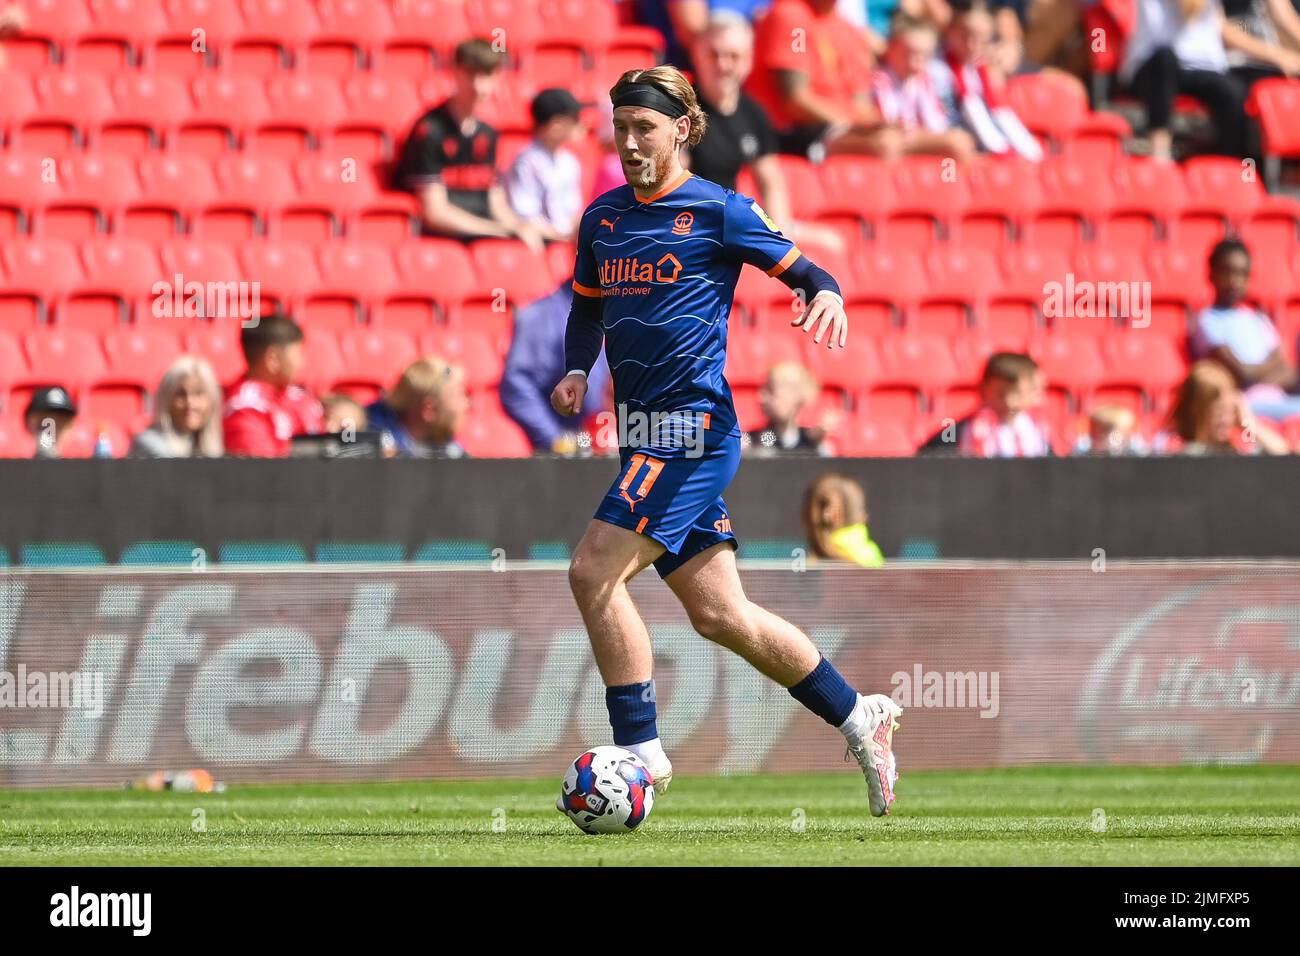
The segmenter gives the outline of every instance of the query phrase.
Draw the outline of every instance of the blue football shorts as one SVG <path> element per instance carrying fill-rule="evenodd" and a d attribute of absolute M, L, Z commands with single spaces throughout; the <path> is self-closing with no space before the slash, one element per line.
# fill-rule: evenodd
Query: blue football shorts
<path fill-rule="evenodd" d="M 700 552 L 721 542 L 730 542 L 734 549 L 736 540 L 722 493 L 736 474 L 740 458 L 740 431 L 734 424 L 728 432 L 709 428 L 710 416 L 701 414 L 696 420 L 703 426 L 694 443 L 674 441 L 663 432 L 654 444 L 620 450 L 621 471 L 597 510 L 593 518 L 646 535 L 664 546 L 666 550 L 653 564 L 663 579 Z"/>

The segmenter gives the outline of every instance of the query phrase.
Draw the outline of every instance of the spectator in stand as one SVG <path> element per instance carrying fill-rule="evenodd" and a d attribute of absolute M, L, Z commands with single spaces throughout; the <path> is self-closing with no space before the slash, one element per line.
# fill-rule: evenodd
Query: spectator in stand
<path fill-rule="evenodd" d="M 892 158 L 902 153 L 897 132 L 886 126 L 868 94 L 866 81 L 874 62 L 866 31 L 836 14 L 834 0 L 776 0 L 768 14 L 756 23 L 755 68 L 746 89 L 763 105 L 777 130 L 779 150 L 820 161 L 824 156 L 842 153 L 870 154 Z"/>
<path fill-rule="evenodd" d="M 621 161 L 614 142 L 612 104 L 607 97 L 601 97 L 598 106 L 602 114 L 602 118 L 595 131 L 598 141 L 605 152 L 599 162 L 589 201 L 594 199 L 613 189 L 626 185 L 626 178 Z"/>
<path fill-rule="evenodd" d="M 872 86 L 876 106 L 888 127 L 897 137 L 896 150 L 903 155 L 925 154 L 946 156 L 966 162 L 976 155 L 975 141 L 967 131 L 955 125 L 943 102 L 939 91 L 946 87 L 950 72 L 935 56 L 939 36 L 933 25 L 927 21 L 900 16 L 895 22 L 882 67 L 873 73 Z"/>
<path fill-rule="evenodd" d="M 1146 454 L 1146 448 L 1137 432 L 1137 417 L 1131 409 L 1117 405 L 1103 405 L 1094 408 L 1089 417 L 1089 432 L 1080 438 L 1074 449 L 1074 454 L 1113 457 Z"/>
<path fill-rule="evenodd" d="M 421 201 L 425 229 L 431 233 L 465 239 L 515 236 L 539 252 L 544 244 L 536 227 L 513 212 L 495 171 L 497 131 L 475 115 L 496 87 L 504 57 L 485 39 L 469 39 L 456 46 L 454 65 L 455 88 L 449 98 L 420 117 L 402 147 L 393 175 L 394 188 L 412 191 Z"/>
<path fill-rule="evenodd" d="M 814 246 L 840 253 L 847 251 L 839 234 L 823 226 L 794 220 L 785 179 L 775 154 L 777 149 L 775 133 L 763 107 L 741 89 L 753 67 L 753 31 L 748 21 L 738 13 L 726 10 L 713 13 L 696 42 L 694 59 L 697 67 L 697 96 L 710 121 L 701 142 L 689 151 L 687 166 L 703 178 L 734 190 L 738 173 L 747 166 L 753 170 L 761 200 L 769 214 L 793 240 L 804 246 Z"/>
<path fill-rule="evenodd" d="M 580 116 L 581 105 L 567 89 L 552 88 L 540 91 L 531 102 L 531 113 L 534 124 L 534 138 L 515 160 L 506 178 L 506 191 L 514 213 L 531 224 L 546 241 L 568 241 L 574 238 L 583 209 L 581 186 L 582 168 L 577 156 L 565 147 L 583 131 Z"/>
<path fill-rule="evenodd" d="M 771 6 L 772 0 L 635 0 L 638 21 L 657 30 L 665 40 L 665 62 L 689 73 L 693 72 L 696 64 L 692 62 L 695 41 L 706 28 L 711 14 L 720 11 L 735 13 L 750 22 Z"/>
<path fill-rule="evenodd" d="M 406 368 L 389 394 L 373 403 L 365 409 L 370 427 L 386 434 L 385 442 L 392 442 L 397 457 L 420 458 L 461 458 L 468 454 L 455 439 L 467 414 L 469 403 L 463 370 L 436 356 L 428 356 L 414 362 Z"/>
<path fill-rule="evenodd" d="M 554 292 L 518 310 L 510 349 L 505 362 L 499 393 L 503 409 L 524 431 L 536 453 L 576 454 L 579 448 L 578 437 L 572 431 L 572 419 L 558 414 L 551 405 L 550 396 L 555 384 L 569 372 L 564 366 L 564 341 L 572 299 L 571 280 L 566 279 Z M 585 421 L 605 408 L 609 372 L 603 351 L 590 373 L 582 417 Z"/>
<path fill-rule="evenodd" d="M 68 391 L 60 386 L 38 388 L 33 392 L 24 414 L 25 429 L 36 439 L 34 458 L 61 458 L 64 444 L 77 414 L 77 409 Z"/>
<path fill-rule="evenodd" d="M 1300 53 L 1251 38 L 1240 28 L 1225 22 L 1220 0 L 1137 0 L 1137 16 L 1118 74 L 1146 107 L 1151 155 L 1164 160 L 1172 159 L 1172 136 L 1169 126 L 1174 98 L 1181 93 L 1198 99 L 1211 114 L 1216 134 L 1215 153 L 1237 157 L 1247 155 L 1247 130 L 1245 110 L 1246 83 L 1229 72 L 1227 46 L 1258 57 L 1265 57 L 1286 75 L 1300 74 Z"/>
<path fill-rule="evenodd" d="M 130 446 L 129 457 L 162 458 L 218 458 L 224 455 L 221 389 L 211 365 L 202 357 L 183 355 L 174 362 L 163 375 L 155 394 L 155 420 L 149 427 L 135 436 Z"/>
<path fill-rule="evenodd" d="M 820 387 L 810 371 L 798 362 L 786 361 L 773 365 L 759 393 L 760 407 L 766 419 L 765 425 L 742 436 L 743 453 L 757 457 L 771 457 L 797 454 L 829 456 L 833 453 L 826 439 L 839 425 L 839 416 L 829 411 L 818 426 L 809 428 L 799 425 L 799 416 L 818 396 Z"/>
<path fill-rule="evenodd" d="M 810 554 L 813 559 L 854 563 L 862 567 L 882 567 L 885 562 L 879 547 L 869 536 L 865 490 L 857 481 L 840 474 L 828 473 L 817 478 L 806 490 L 803 503 L 803 521 Z"/>
<path fill-rule="evenodd" d="M 1225 16 L 1224 37 L 1228 42 L 1227 59 L 1231 73 L 1242 81 L 1248 88 L 1259 79 L 1297 75 L 1300 52 L 1300 14 L 1289 0 L 1223 0 Z"/>
<path fill-rule="evenodd" d="M 1171 418 L 1172 433 L 1158 435 L 1157 449 L 1163 452 L 1190 455 L 1226 454 L 1230 455 L 1287 454 L 1290 450 L 1284 438 L 1269 425 L 1254 418 L 1244 397 L 1226 368 L 1213 360 L 1203 360 L 1195 363 L 1181 387 Z"/>
<path fill-rule="evenodd" d="M 947 25 L 953 13 L 948 0 L 837 0 L 836 11 L 846 20 L 866 31 L 872 53 L 883 57 L 892 29 L 893 22 L 898 15 L 927 20 L 935 25 L 936 29 L 942 31 Z"/>
<path fill-rule="evenodd" d="M 963 126 L 986 152 L 1003 155 L 1013 152 L 1030 161 L 1037 162 L 1043 159 L 1043 149 L 1005 99 L 1005 76 L 990 62 L 994 24 L 988 10 L 980 0 L 976 0 L 955 11 L 945 36 L 945 70 L 938 71 L 939 91 L 951 124 Z"/>
<path fill-rule="evenodd" d="M 306 389 L 296 383 L 304 364 L 303 333 L 299 326 L 286 316 L 277 313 L 261 318 L 256 325 L 244 327 L 241 332 L 241 345 L 247 366 L 246 375 L 228 391 L 224 413 L 224 443 L 227 456 L 287 457 L 293 435 L 320 433 L 323 426 L 323 412 L 320 402 Z"/>
<path fill-rule="evenodd" d="M 981 379 L 981 405 L 972 413 L 959 421 L 948 423 L 931 437 L 920 450 L 922 454 L 954 450 L 963 456 L 988 458 L 1009 457 L 1040 457 L 1053 455 L 1048 428 L 1037 416 L 1044 394 L 1044 383 L 1040 369 L 1030 356 L 1018 353 L 1000 352 L 993 355 L 987 360 Z"/>
<path fill-rule="evenodd" d="M 332 393 L 321 397 L 321 402 L 324 413 L 324 433 L 334 435 L 345 434 L 353 436 L 368 429 L 368 420 L 365 410 L 360 403 L 347 394 L 339 393 Z"/>
<path fill-rule="evenodd" d="M 1229 239 L 1218 242 L 1209 255 L 1210 278 L 1215 294 L 1214 304 L 1199 313 L 1192 341 L 1194 357 L 1215 359 L 1228 370 L 1244 392 L 1254 414 L 1281 420 L 1300 413 L 1300 377 L 1281 349 L 1278 332 L 1266 314 L 1245 304 L 1251 269 L 1251 256 L 1246 246 L 1238 240 Z"/>

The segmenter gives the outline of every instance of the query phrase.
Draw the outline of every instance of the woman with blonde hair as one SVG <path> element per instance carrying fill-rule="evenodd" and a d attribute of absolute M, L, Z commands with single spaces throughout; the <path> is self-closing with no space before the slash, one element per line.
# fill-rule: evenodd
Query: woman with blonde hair
<path fill-rule="evenodd" d="M 867 513 L 865 491 L 860 483 L 842 474 L 826 473 L 817 478 L 806 490 L 803 503 L 803 518 L 810 554 L 817 559 L 852 562 L 862 567 L 880 567 L 885 563 L 878 545 L 871 540 L 867 526 Z"/>
<path fill-rule="evenodd" d="M 221 407 L 221 391 L 211 365 L 201 357 L 185 355 L 177 359 L 164 374 L 155 394 L 155 418 L 153 424 L 134 438 L 129 453 L 131 457 L 172 458 L 202 457 L 207 458 L 221 457 L 224 453 Z"/>
<path fill-rule="evenodd" d="M 1212 359 L 1195 363 L 1181 387 L 1171 418 L 1171 427 L 1181 444 L 1181 453 L 1191 455 L 1220 454 L 1287 454 L 1290 450 L 1284 438 L 1269 426 L 1255 419 L 1230 372 Z"/>

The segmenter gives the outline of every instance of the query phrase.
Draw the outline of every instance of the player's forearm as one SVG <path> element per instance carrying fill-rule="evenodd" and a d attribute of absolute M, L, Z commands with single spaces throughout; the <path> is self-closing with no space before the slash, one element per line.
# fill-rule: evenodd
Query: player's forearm
<path fill-rule="evenodd" d="M 815 264 L 806 255 L 801 255 L 792 265 L 779 275 L 780 280 L 800 296 L 804 302 L 809 302 L 820 292 L 830 292 L 843 299 L 841 290 L 833 276 Z"/>
<path fill-rule="evenodd" d="M 565 336 L 565 372 L 577 370 L 589 374 L 599 355 L 603 343 L 604 333 L 601 317 L 601 299 L 575 292 L 568 319 Z"/>

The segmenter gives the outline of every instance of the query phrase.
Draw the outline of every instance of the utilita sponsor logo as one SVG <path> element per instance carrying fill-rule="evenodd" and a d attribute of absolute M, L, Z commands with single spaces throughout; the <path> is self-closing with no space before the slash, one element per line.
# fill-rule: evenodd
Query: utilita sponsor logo
<path fill-rule="evenodd" d="M 103 674 L 105 719 L 16 720 L 30 711 L 0 711 L 0 767 L 66 769 L 68 779 L 116 778 L 115 768 L 145 766 L 177 753 L 213 766 L 268 766 L 317 773 L 324 764 L 367 769 L 421 752 L 430 763 L 517 767 L 573 739 L 592 740 L 609 735 L 602 682 L 593 662 L 585 630 L 578 626 L 523 633 L 505 621 L 486 620 L 456 645 L 409 617 L 394 623 L 399 585 L 390 581 L 354 583 L 343 618 L 287 623 L 275 613 L 290 584 L 213 573 L 200 582 L 153 590 L 153 606 L 143 603 L 141 585 L 105 583 L 99 590 L 98 616 L 116 626 L 78 638 L 82 670 Z M 794 699 L 739 658 L 702 639 L 687 624 L 651 624 L 657 659 L 673 670 L 673 706 L 659 719 L 662 733 L 682 742 L 701 732 L 724 734 L 715 769 L 725 773 L 758 770 L 800 708 Z M 0 668 L 17 654 L 54 653 L 48 642 L 16 635 L 25 597 L 22 581 L 0 584 Z M 845 642 L 843 627 L 813 627 L 809 634 L 829 658 Z M 319 582 L 296 594 L 298 601 L 319 593 Z M 520 672 L 519 657 L 532 654 L 528 671 Z"/>
<path fill-rule="evenodd" d="M 1139 755 L 1151 760 L 1153 747 L 1168 749 L 1168 757 L 1190 763 L 1240 764 L 1264 761 L 1274 741 L 1277 724 L 1292 721 L 1300 700 L 1300 605 L 1295 602 L 1294 580 L 1255 576 L 1210 582 L 1187 589 L 1158 603 L 1117 633 L 1092 664 L 1080 697 L 1079 720 L 1082 747 L 1090 760 L 1121 760 Z"/>

